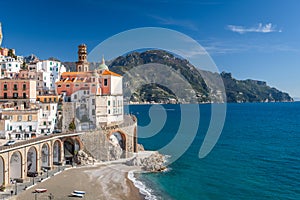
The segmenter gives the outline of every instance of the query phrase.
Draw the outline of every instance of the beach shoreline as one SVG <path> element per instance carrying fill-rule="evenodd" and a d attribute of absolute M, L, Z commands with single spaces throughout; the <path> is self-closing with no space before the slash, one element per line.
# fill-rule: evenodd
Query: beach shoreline
<path fill-rule="evenodd" d="M 84 166 L 67 169 L 56 175 L 27 189 L 16 196 L 12 196 L 10 200 L 30 200 L 35 199 L 35 195 L 37 195 L 37 199 L 49 199 L 50 192 L 52 194 L 55 200 L 74 199 L 69 195 L 75 190 L 85 191 L 84 199 L 88 199 L 92 200 L 99 199 L 113 199 L 121 199 L 140 200 L 145 198 L 134 184 L 128 177 L 128 172 L 131 171 L 139 172 L 142 168 L 135 166 L 129 166 L 123 163 L 104 165 L 101 162 L 92 166 Z M 33 193 L 38 188 L 44 188 L 48 190 L 44 193 Z"/>

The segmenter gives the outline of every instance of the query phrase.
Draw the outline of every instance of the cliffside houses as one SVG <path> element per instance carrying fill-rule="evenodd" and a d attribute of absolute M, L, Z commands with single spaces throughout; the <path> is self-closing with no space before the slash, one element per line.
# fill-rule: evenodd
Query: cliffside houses
<path fill-rule="evenodd" d="M 65 67 L 60 61 L 46 60 L 41 61 L 37 60 L 23 65 L 23 57 L 14 56 L 10 57 L 6 54 L 0 56 L 1 71 L 0 80 L 0 138 L 11 139 L 26 139 L 36 137 L 46 134 L 51 134 L 57 130 L 62 132 L 73 131 L 80 131 L 96 129 L 108 125 L 116 125 L 123 122 L 123 101 L 122 76 L 108 70 L 103 57 L 102 63 L 94 70 L 89 70 L 89 64 L 87 60 L 87 50 L 86 45 L 78 45 L 78 59 L 75 72 L 67 72 Z"/>
<path fill-rule="evenodd" d="M 110 71 L 105 64 L 104 57 L 101 64 L 95 69 L 90 71 L 89 68 L 89 64 L 87 61 L 87 56 L 86 45 L 78 45 L 78 60 L 76 63 L 76 72 L 62 72 L 60 81 L 56 82 L 57 94 L 62 96 L 63 102 L 63 113 L 62 130 L 67 131 L 70 123 L 74 120 L 76 126 L 76 130 L 80 131 L 93 129 L 110 124 L 118 124 L 123 122 L 123 101 L 122 78 L 120 75 Z"/>

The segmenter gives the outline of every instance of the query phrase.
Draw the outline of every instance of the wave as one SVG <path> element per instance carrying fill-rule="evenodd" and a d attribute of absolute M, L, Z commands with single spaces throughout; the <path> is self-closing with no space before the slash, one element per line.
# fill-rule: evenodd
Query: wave
<path fill-rule="evenodd" d="M 145 198 L 145 199 L 150 200 L 158 200 L 158 198 L 150 192 L 152 192 L 152 190 L 151 189 L 146 187 L 145 184 L 135 178 L 134 173 L 135 171 L 133 170 L 128 172 L 128 179 L 133 182 L 134 186 L 139 189 L 139 192 L 146 197 Z"/>

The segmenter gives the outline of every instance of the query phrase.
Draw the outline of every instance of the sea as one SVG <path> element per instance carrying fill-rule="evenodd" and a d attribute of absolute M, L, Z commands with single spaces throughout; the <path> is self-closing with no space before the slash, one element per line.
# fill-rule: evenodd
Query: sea
<path fill-rule="evenodd" d="M 139 136 L 138 141 L 146 150 L 156 150 L 169 156 L 169 166 L 164 172 L 153 173 L 131 174 L 131 178 L 142 193 L 146 195 L 146 199 L 206 200 L 217 199 L 228 199 L 232 200 L 249 199 L 300 199 L 300 101 L 291 103 L 248 103 L 238 104 L 230 103 L 226 105 L 226 115 L 221 134 L 212 150 L 203 158 L 199 157 L 199 152 L 212 120 L 212 104 L 188 105 L 131 105 L 126 107 L 126 112 L 137 116 L 139 126 L 138 131 Z M 198 123 L 198 127 L 181 124 L 186 123 L 185 118 L 193 124 Z M 179 144 L 185 145 L 189 144 L 187 148 L 183 150 Z M 170 146 L 178 139 L 177 135 L 184 135 L 179 137 L 180 141 Z M 214 123 L 219 123 L 215 119 Z"/>

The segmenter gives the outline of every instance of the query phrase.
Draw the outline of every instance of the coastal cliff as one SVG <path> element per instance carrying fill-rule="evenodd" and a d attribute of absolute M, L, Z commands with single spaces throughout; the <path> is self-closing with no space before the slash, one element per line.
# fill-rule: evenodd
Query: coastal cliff
<path fill-rule="evenodd" d="M 195 92 L 196 93 L 186 93 L 184 96 L 184 100 L 178 99 L 171 90 L 161 85 L 155 84 L 148 84 L 141 87 L 127 100 L 133 103 L 205 103 L 222 102 L 223 100 L 218 97 L 218 91 L 211 91 L 204 80 L 203 75 L 211 82 L 220 76 L 223 81 L 225 89 L 227 102 L 239 103 L 246 102 L 290 102 L 294 101 L 289 94 L 267 85 L 265 81 L 246 79 L 248 80 L 238 80 L 233 77 L 231 73 L 223 72 L 219 74 L 208 71 L 201 70 L 194 66 L 187 60 L 181 58 L 162 50 L 149 50 L 142 52 L 133 52 L 124 56 L 120 56 L 113 60 L 108 62 L 110 70 L 122 75 L 140 65 L 152 63 L 156 63 L 168 66 L 172 69 L 180 73 L 188 82 Z M 63 64 L 71 71 L 75 71 L 75 63 L 71 62 L 64 62 Z M 135 76 L 135 81 L 139 82 L 139 77 L 144 77 L 141 73 L 140 76 Z M 172 82 L 172 77 L 164 77 L 165 81 L 169 81 Z M 96 63 L 90 63 L 92 68 L 99 65 Z M 124 85 L 130 84 L 124 80 Z M 196 99 L 197 102 L 191 102 Z"/>
<path fill-rule="evenodd" d="M 273 87 L 268 86 L 266 82 L 262 81 L 249 79 L 245 80 L 238 80 L 232 77 L 231 73 L 222 72 L 221 74 L 214 73 L 198 69 L 186 60 L 175 56 L 165 51 L 159 50 L 151 50 L 143 52 L 134 52 L 127 55 L 118 57 L 110 63 L 109 68 L 116 73 L 123 74 L 137 66 L 149 63 L 157 63 L 165 65 L 178 72 L 187 80 L 195 92 L 195 97 L 199 103 L 210 103 L 223 101 L 217 96 L 218 91 L 211 91 L 203 79 L 203 75 L 211 81 L 216 80 L 217 76 L 221 77 L 224 83 L 227 98 L 227 102 L 290 102 L 294 100 L 287 94 Z M 132 95 L 130 101 L 138 103 L 147 103 L 151 102 L 156 103 L 170 103 L 169 99 L 176 99 L 177 103 L 181 103 L 171 91 L 158 84 L 153 84 L 149 85 L 146 85 L 142 87 Z M 189 101 L 189 94 L 186 98 L 186 103 L 194 103 Z M 172 77 L 164 77 L 172 82 Z"/>

